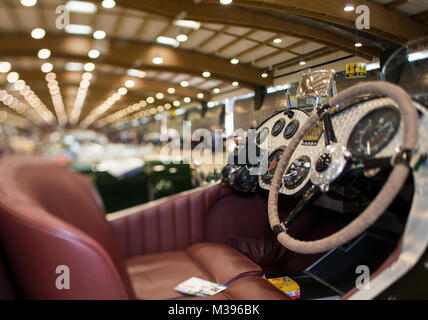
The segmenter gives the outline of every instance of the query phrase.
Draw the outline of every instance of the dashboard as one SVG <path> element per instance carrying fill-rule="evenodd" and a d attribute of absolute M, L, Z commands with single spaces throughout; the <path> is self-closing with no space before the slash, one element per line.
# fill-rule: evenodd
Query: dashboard
<path fill-rule="evenodd" d="M 338 142 L 347 148 L 354 158 L 377 158 L 392 157 L 396 152 L 402 141 L 403 129 L 400 113 L 395 103 L 390 98 L 375 98 L 337 109 L 331 116 L 331 121 Z M 299 128 L 309 118 L 309 114 L 300 109 L 287 109 L 275 114 L 260 124 L 257 130 L 255 142 L 266 155 L 261 161 L 268 169 L 257 178 L 261 188 L 269 190 L 277 165 L 287 145 Z M 319 122 L 312 128 L 299 144 L 292 157 L 289 166 L 284 174 L 284 179 L 280 189 L 280 193 L 292 196 L 298 195 L 308 187 L 312 171 L 319 165 L 318 159 L 325 146 L 324 128 L 323 123 Z M 419 103 L 413 102 L 419 113 L 419 152 L 428 153 L 428 110 Z M 323 159 L 322 163 L 326 163 L 329 159 Z"/>

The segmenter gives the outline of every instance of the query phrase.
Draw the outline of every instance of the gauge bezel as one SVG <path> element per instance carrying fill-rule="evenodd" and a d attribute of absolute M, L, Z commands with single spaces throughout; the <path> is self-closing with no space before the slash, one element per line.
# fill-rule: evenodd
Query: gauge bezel
<path fill-rule="evenodd" d="M 287 146 L 282 146 L 278 148 L 277 148 L 273 151 L 266 157 L 264 161 L 267 161 L 267 169 L 268 171 L 264 174 L 260 176 L 262 182 L 267 185 L 271 185 L 271 183 L 273 176 L 269 179 L 269 182 L 267 182 L 268 180 L 265 180 L 265 177 L 267 173 L 268 175 L 269 167 L 269 160 L 271 157 L 273 155 L 280 151 L 282 151 L 283 154 Z M 276 167 L 275 170 L 276 172 Z"/>
<path fill-rule="evenodd" d="M 284 135 L 283 133 L 284 138 L 288 140 L 292 138 L 296 133 L 298 130 L 300 126 L 300 122 L 296 119 L 294 119 L 288 123 L 284 130 Z M 292 132 L 287 134 L 287 128 L 291 127 L 289 126 L 293 126 L 293 130 Z"/>
<path fill-rule="evenodd" d="M 386 105 L 379 108 L 375 108 L 367 113 L 361 118 L 357 122 L 352 130 L 349 135 L 347 144 L 347 148 L 355 158 L 371 158 L 382 151 L 394 138 L 397 134 L 400 128 L 401 118 L 401 113 L 397 108 L 392 105 Z M 384 111 L 392 111 L 394 123 L 395 126 L 392 134 L 388 136 L 387 140 L 382 142 L 378 144 L 375 151 L 369 155 L 365 152 L 361 152 L 356 150 L 357 147 L 355 143 L 356 139 L 354 136 L 358 133 L 356 132 L 363 130 L 360 126 L 375 114 Z M 368 128 L 362 127 L 366 130 Z"/>
<path fill-rule="evenodd" d="M 274 138 L 275 137 L 281 134 L 282 130 L 283 131 L 286 124 L 286 120 L 283 118 L 279 118 L 273 125 L 271 130 L 271 134 Z M 278 128 L 274 128 L 277 126 L 279 126 Z"/>

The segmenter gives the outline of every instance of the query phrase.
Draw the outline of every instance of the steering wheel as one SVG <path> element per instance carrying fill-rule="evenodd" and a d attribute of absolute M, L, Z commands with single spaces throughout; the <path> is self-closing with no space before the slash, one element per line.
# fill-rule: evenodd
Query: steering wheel
<path fill-rule="evenodd" d="M 308 119 L 291 140 L 280 160 L 274 175 L 269 193 L 268 206 L 268 212 L 270 225 L 280 243 L 288 249 L 296 253 L 309 254 L 322 253 L 342 245 L 355 238 L 368 228 L 383 214 L 402 188 L 409 174 L 409 164 L 411 153 L 415 148 L 418 140 L 418 115 L 410 97 L 403 89 L 396 85 L 390 83 L 373 81 L 359 84 L 345 90 L 336 96 L 330 99 L 329 103 L 314 110 Z M 391 159 L 387 160 L 394 167 L 386 182 L 376 197 L 364 211 L 348 225 L 330 236 L 314 241 L 300 241 L 288 235 L 287 229 L 292 220 L 301 213 L 306 206 L 316 195 L 327 191 L 332 184 L 337 183 L 337 179 L 351 170 L 349 164 L 353 162 L 359 163 L 359 168 L 369 169 L 370 158 L 366 162 L 354 159 L 346 147 L 338 143 L 333 139 L 328 139 L 333 129 L 331 126 L 329 136 L 327 132 L 326 146 L 316 162 L 315 166 L 311 168 L 311 184 L 310 188 L 300 201 L 286 220 L 281 222 L 278 215 L 278 196 L 284 173 L 295 150 L 309 130 L 323 117 L 327 116 L 332 106 L 337 106 L 349 99 L 364 94 L 370 94 L 386 96 L 395 101 L 398 106 L 402 116 L 404 128 L 403 142 L 398 153 Z"/>

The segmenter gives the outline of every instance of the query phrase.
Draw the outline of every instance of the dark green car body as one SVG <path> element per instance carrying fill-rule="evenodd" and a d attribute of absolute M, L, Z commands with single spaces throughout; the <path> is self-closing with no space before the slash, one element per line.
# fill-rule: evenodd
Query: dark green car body
<path fill-rule="evenodd" d="M 195 178 L 195 173 L 190 165 L 181 163 L 177 164 L 164 164 L 160 161 L 147 161 L 142 167 L 131 171 L 123 176 L 118 178 L 105 171 L 98 171 L 93 169 L 93 166 L 87 165 L 72 165 L 71 169 L 84 175 L 89 178 L 96 186 L 103 201 L 107 214 L 128 208 L 194 188 L 198 185 Z"/>

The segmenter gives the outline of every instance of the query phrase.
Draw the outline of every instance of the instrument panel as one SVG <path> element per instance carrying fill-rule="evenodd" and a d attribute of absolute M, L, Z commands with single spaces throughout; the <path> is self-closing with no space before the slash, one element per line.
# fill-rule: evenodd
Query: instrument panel
<path fill-rule="evenodd" d="M 402 141 L 403 130 L 400 112 L 394 102 L 388 98 L 378 98 L 367 100 L 338 111 L 330 117 L 338 142 L 347 148 L 355 158 L 363 158 L 367 157 L 374 158 L 390 157 L 395 154 Z M 261 188 L 269 190 L 272 179 L 279 161 L 289 141 L 310 116 L 302 110 L 296 109 L 278 112 L 266 120 L 258 127 L 256 135 L 256 143 L 262 149 L 266 150 L 266 157 L 260 161 L 267 161 L 267 172 L 260 175 L 258 181 Z M 287 178 L 281 184 L 280 193 L 293 196 L 298 195 L 308 186 L 311 174 L 317 162 L 317 158 L 325 146 L 323 123 L 319 122 L 313 127 L 303 139 L 295 151 L 291 159 L 290 164 L 283 176 Z M 424 153 L 428 153 L 428 144 L 423 142 L 428 140 L 428 112 L 425 107 L 415 102 L 414 104 L 419 114 L 419 150 Z"/>

